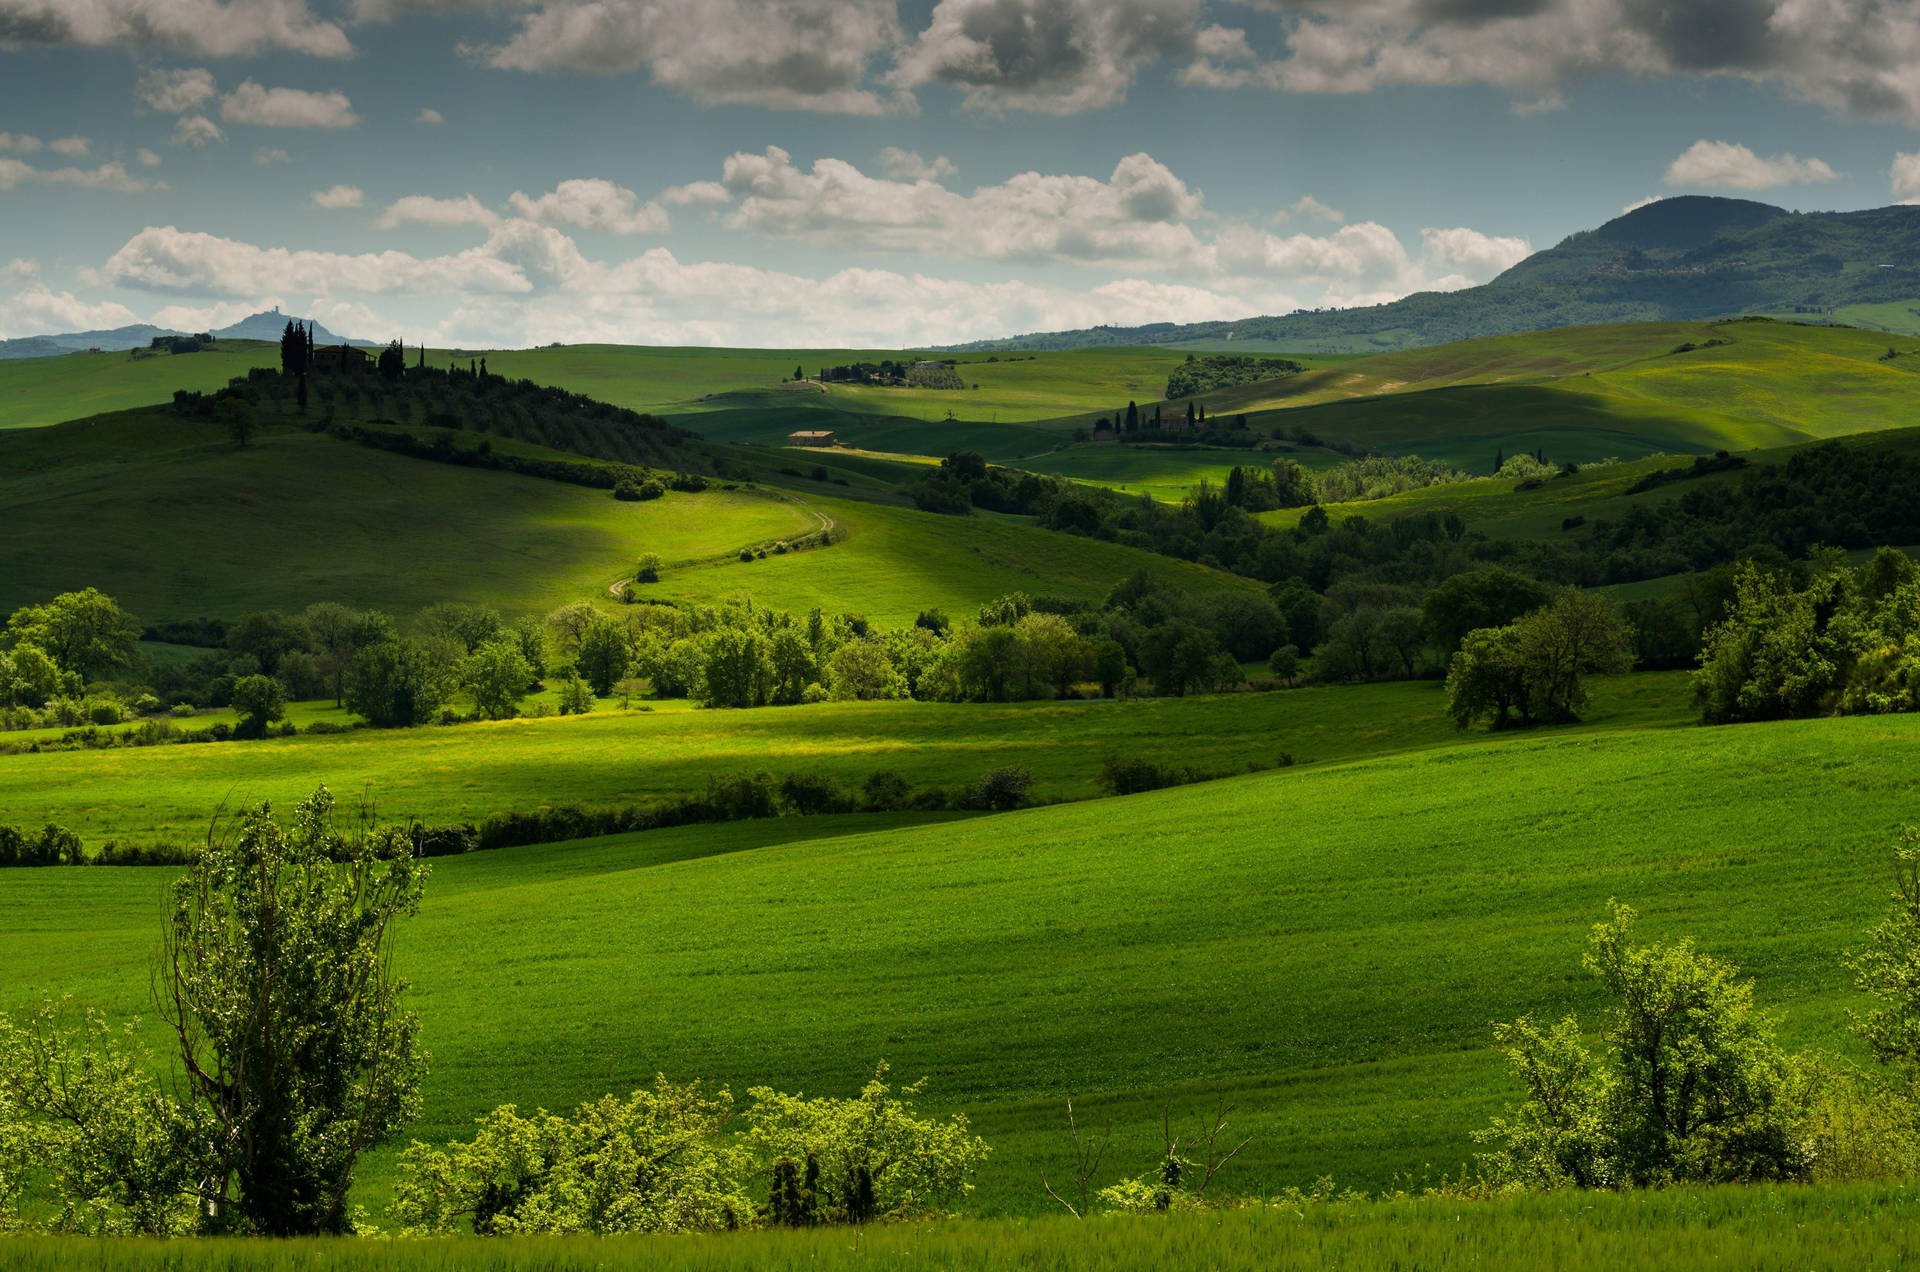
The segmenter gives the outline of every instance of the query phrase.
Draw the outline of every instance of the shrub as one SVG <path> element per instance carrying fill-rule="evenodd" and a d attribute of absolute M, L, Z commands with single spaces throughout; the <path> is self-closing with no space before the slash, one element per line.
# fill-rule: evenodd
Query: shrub
<path fill-rule="evenodd" d="M 713 819 L 726 821 L 771 818 L 779 815 L 778 795 L 770 775 L 762 774 L 710 778 L 704 802 L 713 814 Z"/>
<path fill-rule="evenodd" d="M 865 809 L 876 812 L 895 811 L 906 806 L 912 794 L 909 783 L 900 775 L 890 770 L 880 770 L 870 774 L 863 785 L 863 798 Z"/>
<path fill-rule="evenodd" d="M 168 710 L 168 714 L 175 718 L 191 718 L 197 714 L 197 709 L 193 704 L 186 702 L 180 702 L 172 705 Z"/>
<path fill-rule="evenodd" d="M 478 834 L 474 825 L 465 823 L 432 826 L 413 825 L 408 832 L 414 847 L 414 854 L 419 857 L 437 857 L 459 855 L 477 850 L 479 843 Z"/>
<path fill-rule="evenodd" d="M 786 811 L 800 815 L 811 815 L 852 812 L 856 806 L 856 800 L 830 777 L 818 774 L 789 774 L 779 783 L 779 800 Z"/>
<path fill-rule="evenodd" d="M 994 811 L 1006 811 L 1022 807 L 1034 781 L 1031 772 L 1026 766 L 1004 766 L 988 771 L 971 789 L 972 807 Z"/>
<path fill-rule="evenodd" d="M 659 582 L 662 565 L 661 557 L 655 553 L 647 553 L 640 557 L 634 578 L 636 583 L 650 584 Z"/>
<path fill-rule="evenodd" d="M 86 711 L 88 721 L 97 726 L 108 726 L 120 723 L 122 716 L 120 705 L 115 701 L 108 699 L 100 699 L 89 702 Z"/>
<path fill-rule="evenodd" d="M 752 548 L 741 548 L 738 554 L 738 560 L 744 563 L 755 561 L 755 555 Z"/>
<path fill-rule="evenodd" d="M 1178 771 L 1141 758 L 1126 759 L 1109 756 L 1103 760 L 1100 783 L 1112 795 L 1129 795 L 1179 785 L 1187 779 Z"/>

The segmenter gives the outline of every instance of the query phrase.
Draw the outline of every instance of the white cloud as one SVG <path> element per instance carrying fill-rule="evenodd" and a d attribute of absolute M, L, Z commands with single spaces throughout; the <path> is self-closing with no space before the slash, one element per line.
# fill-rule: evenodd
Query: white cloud
<path fill-rule="evenodd" d="M 1202 244 L 1186 222 L 1203 212 L 1203 198 L 1163 165 L 1142 152 L 1122 159 L 1108 180 L 1027 172 L 964 196 L 927 180 L 905 182 L 869 177 L 844 160 L 820 158 L 805 172 L 794 165 L 788 152 L 772 146 L 762 154 L 736 153 L 723 164 L 722 185 L 740 201 L 725 222 L 732 228 L 858 250 L 910 251 L 993 260 L 1067 260 L 1082 263 L 1149 263 L 1159 267 L 1194 261 L 1202 254 Z"/>
<path fill-rule="evenodd" d="M 21 161 L 13 159 L 0 159 L 0 191 L 9 190 L 23 184 L 34 183 L 65 186 L 121 193 L 138 193 L 167 188 L 164 183 L 134 176 L 119 162 L 105 163 L 94 169 L 73 168 L 37 169 Z"/>
<path fill-rule="evenodd" d="M 444 124 L 445 118 L 441 112 L 432 108 L 423 108 L 415 118 L 415 123 L 420 125 L 437 126 Z"/>
<path fill-rule="evenodd" d="M 1621 209 L 1621 216 L 1662 201 L 1663 196 L 1648 196 L 1628 204 Z"/>
<path fill-rule="evenodd" d="M 39 272 L 37 262 L 26 258 L 15 258 L 0 268 L 0 280 L 12 283 L 24 282 L 36 278 Z"/>
<path fill-rule="evenodd" d="M 253 153 L 253 162 L 258 166 L 266 166 L 277 163 L 292 163 L 291 155 L 283 149 L 268 147 L 258 147 Z"/>
<path fill-rule="evenodd" d="M 0 132 L 0 153 L 32 154 L 40 150 L 44 143 L 38 138 L 31 135 Z"/>
<path fill-rule="evenodd" d="M 470 194 L 454 198 L 441 199 L 422 195 L 406 196 L 389 205 L 377 223 L 380 228 L 392 229 L 407 225 L 421 225 L 440 228 L 471 226 L 489 228 L 499 224 L 502 218 Z"/>
<path fill-rule="evenodd" d="M 486 247 L 424 260 L 401 252 L 353 254 L 262 247 L 234 239 L 167 226 L 142 229 L 90 276 L 100 284 L 218 298 L 250 297 L 277 292 L 322 295 L 340 291 L 358 293 L 525 293 L 533 287 L 522 270 Z"/>
<path fill-rule="evenodd" d="M 900 41 L 896 0 L 588 0 L 578 3 L 550 0 L 522 19 L 517 31 L 503 46 L 467 48 L 495 68 L 514 70 L 619 73 L 647 69 L 655 81 L 705 104 L 748 104 L 784 109 L 872 115 L 893 107 L 865 85 L 870 64 Z"/>
<path fill-rule="evenodd" d="M 148 148 L 140 148 L 136 153 L 136 159 L 143 167 L 154 168 L 161 166 L 162 160 L 158 154 Z"/>
<path fill-rule="evenodd" d="M 554 191 L 535 198 L 517 190 L 508 199 L 514 214 L 537 223 L 603 231 L 618 234 L 663 233 L 669 228 L 669 216 L 657 201 L 642 204 L 637 194 L 604 179 L 584 178 L 561 181 Z"/>
<path fill-rule="evenodd" d="M 1896 153 L 1889 172 L 1894 198 L 1905 204 L 1920 203 L 1920 152 L 1914 153 Z"/>
<path fill-rule="evenodd" d="M 1422 230 L 1422 242 L 1425 264 L 1428 271 L 1442 270 L 1476 280 L 1493 278 L 1533 254 L 1531 244 L 1525 238 L 1490 236 L 1469 228 L 1457 227 L 1445 229 L 1426 228 Z"/>
<path fill-rule="evenodd" d="M 1157 60 L 1186 56 L 1195 49 L 1201 0 L 938 0 L 927 27 L 899 57 L 886 78 L 891 85 L 908 91 L 939 83 L 962 91 L 964 107 L 995 113 L 1011 109 L 1068 114 L 1109 106 L 1123 99 L 1140 69 Z"/>
<path fill-rule="evenodd" d="M 227 123 L 271 127 L 337 129 L 354 127 L 359 121 L 346 95 L 337 91 L 313 92 L 283 87 L 267 88 L 252 80 L 247 80 L 221 101 L 221 116 Z"/>
<path fill-rule="evenodd" d="M 172 145 L 200 148 L 214 142 L 225 143 L 225 135 L 218 125 L 203 115 L 187 115 L 178 120 L 172 138 Z"/>
<path fill-rule="evenodd" d="M 1789 153 L 1764 159 L 1744 145 L 1702 139 L 1697 141 L 1671 163 L 1664 178 L 1666 185 L 1749 191 L 1762 191 L 1788 185 L 1835 181 L 1836 175 L 1829 165 L 1817 158 L 1801 159 Z"/>
<path fill-rule="evenodd" d="M 956 165 L 944 155 L 926 161 L 919 153 L 890 145 L 879 153 L 880 168 L 890 180 L 911 182 L 924 181 L 940 182 L 957 171 Z"/>
<path fill-rule="evenodd" d="M 364 193 L 361 188 L 342 184 L 337 184 L 326 189 L 314 191 L 311 196 L 311 204 L 317 208 L 332 210 L 342 210 L 362 207 L 364 200 Z"/>
<path fill-rule="evenodd" d="M 237 57 L 281 50 L 328 58 L 347 57 L 354 49 L 339 24 L 315 19 L 304 0 L 0 0 L 0 42 L 63 47 L 115 47 L 168 50 L 188 56 Z"/>
<path fill-rule="evenodd" d="M 661 192 L 657 201 L 668 206 L 692 206 L 730 203 L 732 195 L 722 183 L 711 181 L 698 181 L 683 185 L 669 187 Z"/>
<path fill-rule="evenodd" d="M 277 297 L 260 297 L 241 301 L 225 301 L 206 306 L 174 305 L 164 306 L 147 317 L 146 321 L 154 325 L 181 331 L 209 331 L 230 325 L 254 314 L 280 307 L 283 302 Z"/>
<path fill-rule="evenodd" d="M 154 70 L 143 75 L 135 86 L 135 97 L 146 107 L 159 113 L 180 115 L 196 111 L 215 96 L 217 89 L 215 78 L 211 72 L 201 67 L 169 70 Z"/>
<path fill-rule="evenodd" d="M 1338 225 L 1346 220 L 1345 213 L 1333 208 L 1311 195 L 1302 195 L 1289 209 L 1292 214 L 1324 221 Z"/>
<path fill-rule="evenodd" d="M 91 139 L 81 136 L 70 136 L 49 141 L 48 148 L 53 152 L 69 158 L 84 158 L 89 156 L 91 151 Z"/>
<path fill-rule="evenodd" d="M 106 329 L 133 324 L 139 320 L 132 310 L 117 302 L 82 300 L 69 291 L 56 292 L 36 283 L 0 301 L 0 339 L 51 333 Z"/>

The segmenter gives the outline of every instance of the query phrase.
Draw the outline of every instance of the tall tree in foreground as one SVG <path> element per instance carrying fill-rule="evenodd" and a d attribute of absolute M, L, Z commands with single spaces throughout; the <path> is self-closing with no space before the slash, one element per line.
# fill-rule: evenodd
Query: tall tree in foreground
<path fill-rule="evenodd" d="M 205 1171 L 199 1188 L 203 1227 L 279 1236 L 348 1232 L 346 1200 L 359 1154 L 380 1143 L 418 1110 L 417 1090 L 427 1060 L 417 1041 L 417 1020 L 399 1004 L 404 985 L 391 971 L 387 938 L 393 920 L 416 913 L 428 867 L 413 857 L 409 838 L 393 828 L 347 837 L 334 826 L 332 797 L 323 787 L 297 807 L 291 828 L 280 827 L 265 803 L 245 812 L 235 833 L 215 839 L 173 889 L 158 980 L 162 1013 L 176 1034 L 188 1092 L 205 1112 Z"/>

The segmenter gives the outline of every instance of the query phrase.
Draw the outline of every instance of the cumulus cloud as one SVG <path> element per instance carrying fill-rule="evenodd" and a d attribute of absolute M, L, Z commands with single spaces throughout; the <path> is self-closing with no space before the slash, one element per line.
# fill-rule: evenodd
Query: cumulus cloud
<path fill-rule="evenodd" d="M 304 0 L 0 0 L 0 45 L 21 44 L 63 47 L 113 47 L 166 50 L 188 56 L 237 57 L 280 51 L 332 58 L 348 57 L 354 49 L 339 24 L 314 17 Z"/>
<path fill-rule="evenodd" d="M 1661 201 L 1663 196 L 1648 196 L 1625 205 L 1621 210 L 1621 215 L 1625 215 Z"/>
<path fill-rule="evenodd" d="M 710 181 L 698 181 L 683 185 L 670 187 L 661 192 L 657 201 L 667 206 L 690 206 L 724 204 L 730 201 L 732 196 L 725 186 L 718 182 Z"/>
<path fill-rule="evenodd" d="M 40 150 L 44 143 L 38 138 L 31 135 L 0 132 L 0 153 L 31 154 Z"/>
<path fill-rule="evenodd" d="M 160 156 L 152 150 L 145 148 L 140 148 L 136 153 L 136 161 L 144 167 L 153 168 L 161 166 L 162 161 Z"/>
<path fill-rule="evenodd" d="M 957 171 L 956 165 L 944 155 L 928 161 L 915 151 L 889 146 L 880 151 L 879 160 L 882 171 L 892 180 L 909 182 L 926 181 L 940 182 Z"/>
<path fill-rule="evenodd" d="M 149 227 L 136 234 L 92 275 L 101 284 L 210 297 L 253 297 L 277 291 L 322 295 L 342 291 L 356 293 L 523 293 L 532 289 L 523 271 L 482 247 L 448 256 L 421 258 L 398 252 L 353 254 L 263 247 L 235 239 L 166 227 Z"/>
<path fill-rule="evenodd" d="M 70 158 L 85 158 L 91 154 L 91 139 L 81 136 L 70 136 L 53 140 L 48 143 L 48 148 L 55 153 Z"/>
<path fill-rule="evenodd" d="M 887 81 L 907 91 L 937 84 L 961 90 L 965 107 L 990 112 L 1021 110 L 1068 114 L 1109 106 L 1123 99 L 1139 71 L 1154 60 L 1184 56 L 1195 49 L 1201 0 L 939 0 L 925 29 L 897 59 Z"/>
<path fill-rule="evenodd" d="M 268 147 L 258 147 L 253 153 L 253 162 L 258 166 L 266 166 L 277 163 L 292 163 L 291 155 L 284 149 Z"/>
<path fill-rule="evenodd" d="M 1490 236 L 1469 228 L 1457 227 L 1446 229 L 1427 228 L 1422 230 L 1423 252 L 1428 270 L 1442 270 L 1471 279 L 1493 278 L 1533 254 L 1531 244 L 1525 238 Z"/>
<path fill-rule="evenodd" d="M 468 48 L 468 52 L 497 68 L 522 71 L 619 73 L 645 69 L 660 84 L 707 104 L 750 104 L 776 108 L 852 114 L 879 114 L 893 106 L 866 84 L 870 64 L 902 39 L 894 0 L 551 0 L 522 18 L 514 35 L 501 46 Z"/>
<path fill-rule="evenodd" d="M 0 191 L 10 190 L 24 184 L 34 183 L 122 193 L 140 193 L 165 188 L 165 183 L 134 176 L 119 162 L 111 162 L 92 169 L 75 168 L 37 169 L 19 160 L 0 158 Z"/>
<path fill-rule="evenodd" d="M 1664 178 L 1666 185 L 1749 191 L 1762 191 L 1789 185 L 1829 182 L 1836 179 L 1836 174 L 1828 164 L 1817 158 L 1802 159 L 1789 153 L 1765 159 L 1744 145 L 1702 139 L 1697 141 L 1671 163 Z"/>
<path fill-rule="evenodd" d="M 160 113 L 178 115 L 197 111 L 217 93 L 216 79 L 211 72 L 202 68 L 152 70 L 144 75 L 135 84 L 135 98 L 147 108 Z"/>
<path fill-rule="evenodd" d="M 445 118 L 441 112 L 432 108 L 423 108 L 415 118 L 415 124 L 431 126 L 438 126 L 445 123 Z"/>
<path fill-rule="evenodd" d="M 769 147 L 763 154 L 737 153 L 724 162 L 721 185 L 739 201 L 725 223 L 734 229 L 855 249 L 909 251 L 992 260 L 1069 260 L 1084 263 L 1152 263 L 1158 267 L 1197 260 L 1203 246 L 1186 222 L 1203 212 L 1203 196 L 1144 152 L 1123 158 L 1108 179 L 1027 172 L 964 196 L 928 180 L 901 181 L 870 177 L 842 159 L 820 158 L 803 172 L 781 148 Z"/>
<path fill-rule="evenodd" d="M 311 202 L 314 207 L 329 210 L 342 210 L 362 207 L 364 200 L 364 193 L 361 188 L 342 184 L 337 184 L 326 189 L 314 191 L 311 196 Z"/>
<path fill-rule="evenodd" d="M 209 331 L 232 324 L 257 313 L 281 307 L 283 302 L 278 297 L 262 296 L 240 301 L 225 301 L 203 306 L 175 304 L 161 307 L 145 319 L 153 325 L 184 331 Z"/>
<path fill-rule="evenodd" d="M 1291 205 L 1289 212 L 1294 215 L 1325 221 L 1336 225 L 1344 222 L 1346 218 L 1344 213 L 1330 206 L 1311 195 L 1303 195 Z"/>
<path fill-rule="evenodd" d="M 338 129 L 354 127 L 359 121 L 346 95 L 337 91 L 315 92 L 282 87 L 266 88 L 252 80 L 247 80 L 221 101 L 221 118 L 229 123 L 268 127 Z"/>
<path fill-rule="evenodd" d="M 213 142 L 225 143 L 225 135 L 218 125 L 203 115 L 187 115 L 178 120 L 172 138 L 172 144 L 199 149 Z"/>
<path fill-rule="evenodd" d="M 517 190 L 510 196 L 509 205 L 517 216 L 539 223 L 624 234 L 661 233 L 669 229 L 669 216 L 657 201 L 643 203 L 635 193 L 601 178 L 562 180 L 554 191 L 535 198 Z"/>
<path fill-rule="evenodd" d="M 458 197 L 444 199 L 421 195 L 406 196 L 389 205 L 376 224 L 381 228 L 392 229 L 407 225 L 420 225 L 439 228 L 468 226 L 490 228 L 499 224 L 502 218 L 469 193 Z"/>
<path fill-rule="evenodd" d="M 1904 204 L 1920 203 L 1920 152 L 1896 154 L 1890 168 L 1889 175 L 1894 197 Z"/>
<path fill-rule="evenodd" d="M 133 324 L 139 320 L 133 311 L 118 302 L 82 300 L 69 291 L 57 292 L 37 283 L 0 300 L 0 339 L 56 332 L 108 329 Z"/>
<path fill-rule="evenodd" d="M 0 268 L 0 282 L 17 283 L 30 280 L 38 276 L 38 265 L 36 261 L 24 258 L 15 258 Z"/>

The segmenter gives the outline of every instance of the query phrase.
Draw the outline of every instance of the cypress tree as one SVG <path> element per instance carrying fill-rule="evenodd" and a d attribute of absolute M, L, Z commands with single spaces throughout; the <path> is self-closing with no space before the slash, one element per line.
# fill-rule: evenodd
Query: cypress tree
<path fill-rule="evenodd" d="M 1496 459 L 1493 471 L 1496 475 L 1504 465 L 1504 456 L 1503 449 L 1497 448 L 1496 455 Z"/>
<path fill-rule="evenodd" d="M 1196 420 L 1195 405 L 1190 399 L 1186 405 L 1186 422 L 1189 428 L 1194 426 Z"/>
<path fill-rule="evenodd" d="M 1125 413 L 1125 430 L 1130 433 L 1138 430 L 1140 422 L 1139 412 L 1136 403 L 1130 400 Z"/>

